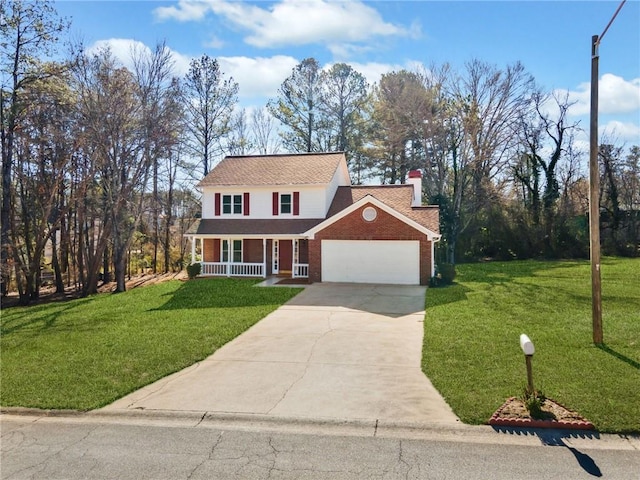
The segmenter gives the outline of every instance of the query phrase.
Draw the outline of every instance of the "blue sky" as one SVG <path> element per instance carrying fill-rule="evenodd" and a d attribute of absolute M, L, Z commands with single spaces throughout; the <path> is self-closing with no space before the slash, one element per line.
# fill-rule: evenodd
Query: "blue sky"
<path fill-rule="evenodd" d="M 447 62 L 460 71 L 468 59 L 476 58 L 501 66 L 520 60 L 544 89 L 570 91 L 570 98 L 577 102 L 571 112 L 586 130 L 588 123 L 591 36 L 602 32 L 621 1 L 356 1 L 292 0 L 248 2 L 235 0 L 179 1 L 79 1 L 61 0 L 55 5 L 60 14 L 71 18 L 73 36 L 82 38 L 89 49 L 108 44 L 125 65 L 132 44 L 139 41 L 150 48 L 163 39 L 174 54 L 177 73 L 185 73 L 190 59 L 206 53 L 219 60 L 222 70 L 239 82 L 241 107 L 262 107 L 299 61 L 312 55 L 324 66 L 337 62 L 348 62 L 374 83 L 383 72 Z M 640 144 L 640 0 L 628 0 L 600 45 L 600 127 L 627 144 Z"/>

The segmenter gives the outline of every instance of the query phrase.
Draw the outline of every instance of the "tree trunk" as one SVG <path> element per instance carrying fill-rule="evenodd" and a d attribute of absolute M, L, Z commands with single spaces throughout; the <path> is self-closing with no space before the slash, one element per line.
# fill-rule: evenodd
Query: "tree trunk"
<path fill-rule="evenodd" d="M 58 255 L 58 247 L 57 243 L 56 232 L 54 231 L 51 236 L 52 252 L 52 264 L 55 276 L 56 293 L 64 293 L 64 285 L 63 274 L 61 269 L 59 260 Z"/>
<path fill-rule="evenodd" d="M 116 287 L 114 293 L 126 292 L 126 259 L 127 245 L 121 245 L 117 241 L 118 245 L 114 245 L 114 249 L 113 253 L 114 259 Z"/>

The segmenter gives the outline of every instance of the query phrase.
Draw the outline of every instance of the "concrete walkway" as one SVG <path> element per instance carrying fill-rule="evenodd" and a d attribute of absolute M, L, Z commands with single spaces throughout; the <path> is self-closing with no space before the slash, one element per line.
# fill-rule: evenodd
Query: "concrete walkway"
<path fill-rule="evenodd" d="M 314 284 L 307 287 L 303 292 L 203 361 L 131 394 L 102 409 L 110 412 L 121 410 L 191 411 L 227 414 L 255 414 L 264 416 L 321 420 L 370 420 L 414 424 L 454 424 L 459 421 L 420 369 L 423 329 L 425 291 L 424 287 L 339 284 Z"/>

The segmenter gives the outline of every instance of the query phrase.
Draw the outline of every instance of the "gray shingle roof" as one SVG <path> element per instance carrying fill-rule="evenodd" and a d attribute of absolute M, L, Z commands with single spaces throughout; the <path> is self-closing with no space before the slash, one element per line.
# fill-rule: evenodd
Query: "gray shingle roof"
<path fill-rule="evenodd" d="M 323 221 L 323 219 L 217 219 L 199 219 L 191 225 L 186 234 L 190 235 L 194 234 L 225 235 L 262 235 L 266 236 L 273 235 L 298 235 L 303 233 Z"/>
<path fill-rule="evenodd" d="M 336 153 L 318 153 L 251 156 L 227 156 L 199 183 L 198 187 L 217 186 L 230 186 L 295 185 L 329 184 L 341 162 L 346 161 L 344 152 Z"/>

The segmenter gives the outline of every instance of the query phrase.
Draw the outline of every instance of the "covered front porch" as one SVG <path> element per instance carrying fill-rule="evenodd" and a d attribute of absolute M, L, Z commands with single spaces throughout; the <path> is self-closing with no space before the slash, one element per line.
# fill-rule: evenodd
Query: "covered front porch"
<path fill-rule="evenodd" d="M 308 253 L 308 242 L 305 238 L 295 237 L 266 237 L 256 238 L 252 237 L 214 236 L 192 236 L 192 262 L 198 262 L 202 265 L 200 276 L 244 277 L 265 278 L 272 275 L 294 278 L 308 278 L 309 274 Z"/>

